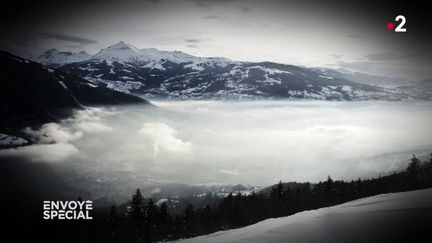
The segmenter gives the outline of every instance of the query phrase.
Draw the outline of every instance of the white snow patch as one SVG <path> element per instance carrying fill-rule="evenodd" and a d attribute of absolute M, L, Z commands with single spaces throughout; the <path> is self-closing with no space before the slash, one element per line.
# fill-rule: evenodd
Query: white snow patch
<path fill-rule="evenodd" d="M 92 83 L 86 83 L 87 85 L 93 88 L 97 88 L 98 86 Z"/>
<path fill-rule="evenodd" d="M 340 233 L 340 229 L 351 229 L 349 237 L 355 234 L 365 238 L 370 237 L 367 230 L 374 229 L 379 230 L 385 223 L 393 223 L 394 215 L 403 215 L 407 216 L 416 215 L 420 215 L 428 210 L 432 204 L 432 189 L 398 193 L 386 194 L 356 200 L 336 206 L 301 212 L 291 216 L 278 218 L 268 219 L 246 227 L 237 229 L 217 232 L 209 235 L 177 241 L 181 243 L 229 243 L 241 243 L 245 242 L 254 243 L 259 243 L 264 242 L 271 243 L 294 242 L 298 243 L 331 242 L 341 242 L 340 234 L 335 234 L 336 231 Z M 367 228 L 362 228 L 361 223 L 366 224 Z M 342 241 L 343 242 L 350 242 L 353 238 Z M 360 218 L 364 221 L 355 220 Z"/>
<path fill-rule="evenodd" d="M 163 199 L 159 199 L 156 203 L 157 206 L 160 206 L 164 203 L 168 202 L 168 199 L 164 198 Z"/>
<path fill-rule="evenodd" d="M 22 138 L 14 136 L 1 133 L 0 134 L 0 146 L 19 146 L 24 145 L 28 143 L 28 141 Z"/>
<path fill-rule="evenodd" d="M 330 79 L 328 80 L 335 79 L 333 77 L 329 76 L 321 75 L 317 75 L 320 77 L 326 79 Z"/>
<path fill-rule="evenodd" d="M 342 91 L 348 92 L 352 92 L 353 90 L 351 86 L 343 86 L 342 89 Z"/>
<path fill-rule="evenodd" d="M 65 84 L 64 82 L 60 81 L 59 82 L 59 83 L 63 88 L 67 90 L 68 88 Z"/>

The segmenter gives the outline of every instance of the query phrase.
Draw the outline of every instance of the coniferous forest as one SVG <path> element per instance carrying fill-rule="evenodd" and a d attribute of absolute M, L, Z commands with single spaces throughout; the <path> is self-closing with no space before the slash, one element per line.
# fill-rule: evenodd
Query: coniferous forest
<path fill-rule="evenodd" d="M 50 229 L 50 238 L 64 241 L 83 242 L 155 242 L 182 239 L 245 226 L 270 218 L 287 216 L 306 210 L 311 210 L 334 205 L 361 198 L 379 194 L 406 191 L 432 187 L 432 155 L 425 161 L 421 161 L 413 155 L 408 167 L 403 171 L 370 179 L 360 179 L 349 181 L 335 180 L 330 177 L 316 184 L 306 183 L 288 183 L 280 182 L 265 190 L 247 195 L 231 194 L 222 199 L 209 197 L 211 203 L 198 207 L 190 203 L 179 213 L 170 212 L 166 203 L 158 205 L 150 198 L 144 198 L 139 188 L 131 195 L 131 199 L 127 204 L 113 205 L 108 208 L 95 208 L 93 215 L 93 220 L 85 221 L 44 221 L 39 225 Z"/>

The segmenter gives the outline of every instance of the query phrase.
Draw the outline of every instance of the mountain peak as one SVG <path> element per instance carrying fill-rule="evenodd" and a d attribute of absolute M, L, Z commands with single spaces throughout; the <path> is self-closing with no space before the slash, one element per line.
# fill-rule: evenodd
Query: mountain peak
<path fill-rule="evenodd" d="M 138 59 L 142 59 L 143 57 L 141 51 L 137 48 L 131 45 L 124 42 L 125 41 L 121 41 L 117 43 L 106 48 L 100 50 L 94 57 L 94 58 L 99 59 L 106 60 L 104 59 L 113 60 L 123 60 Z"/>
<path fill-rule="evenodd" d="M 161 66 L 157 64 L 163 60 L 167 60 L 176 63 L 197 61 L 204 62 L 204 60 L 200 58 L 182 52 L 176 51 L 165 51 L 159 50 L 155 48 L 146 48 L 140 49 L 130 44 L 121 41 L 104 49 L 103 49 L 93 57 L 98 60 L 123 61 L 137 61 L 152 62 L 155 66 Z"/>
<path fill-rule="evenodd" d="M 130 44 L 123 42 L 125 41 L 121 41 L 113 45 L 107 47 L 107 48 L 101 50 L 110 50 L 123 51 L 127 51 L 140 52 L 140 49 Z"/>
<path fill-rule="evenodd" d="M 109 48 L 133 48 L 133 46 L 124 42 L 125 41 L 121 41 L 117 43 L 108 47 Z"/>

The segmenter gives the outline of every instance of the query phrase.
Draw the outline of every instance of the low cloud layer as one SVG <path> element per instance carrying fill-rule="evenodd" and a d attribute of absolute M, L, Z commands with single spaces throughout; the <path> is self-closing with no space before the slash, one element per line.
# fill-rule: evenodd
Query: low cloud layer
<path fill-rule="evenodd" d="M 178 131 L 164 123 L 144 123 L 142 129 L 139 131 L 152 139 L 153 145 L 153 154 L 154 159 L 157 159 L 158 154 L 161 149 L 168 152 L 181 153 L 186 153 L 190 152 L 190 143 L 183 141 L 176 136 Z"/>
<path fill-rule="evenodd" d="M 129 179 L 150 182 L 209 183 L 267 185 L 279 180 L 290 181 L 318 181 L 326 178 L 329 174 L 338 179 L 353 179 L 388 173 L 405 167 L 412 153 L 427 153 L 432 147 L 432 103 L 348 102 L 284 102 L 280 101 L 248 102 L 185 101 L 181 102 L 156 102 L 157 108 L 134 106 L 109 109 L 91 108 L 60 124 L 47 124 L 39 130 L 26 130 L 41 144 L 2 151 L 2 156 L 24 156 L 33 161 L 62 164 L 82 174 L 88 173 L 132 175 Z"/>

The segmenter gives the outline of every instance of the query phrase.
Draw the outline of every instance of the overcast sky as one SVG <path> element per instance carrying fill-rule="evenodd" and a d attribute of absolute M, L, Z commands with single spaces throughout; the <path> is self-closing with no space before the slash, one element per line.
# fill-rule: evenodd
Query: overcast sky
<path fill-rule="evenodd" d="M 374 74 L 418 79 L 431 78 L 432 74 L 429 60 L 431 56 L 426 34 L 415 25 L 418 18 L 412 11 L 395 9 L 381 11 L 383 6 L 339 2 L 313 3 L 306 1 L 293 1 L 271 0 L 265 1 L 243 0 L 149 0 L 103 1 L 79 0 L 61 4 L 53 3 L 24 9 L 17 7 L 13 20 L 9 19 L 10 24 L 3 22 L 5 34 L 2 40 L 3 48 L 22 55 L 37 55 L 49 48 L 72 51 L 84 50 L 93 54 L 103 48 L 122 40 L 140 48 L 156 48 L 164 50 L 177 50 L 200 56 L 221 56 L 240 61 L 271 61 L 297 65 L 342 68 Z M 394 33 L 386 28 L 386 23 L 393 21 L 397 14 L 404 14 L 407 18 L 407 33 Z"/>

